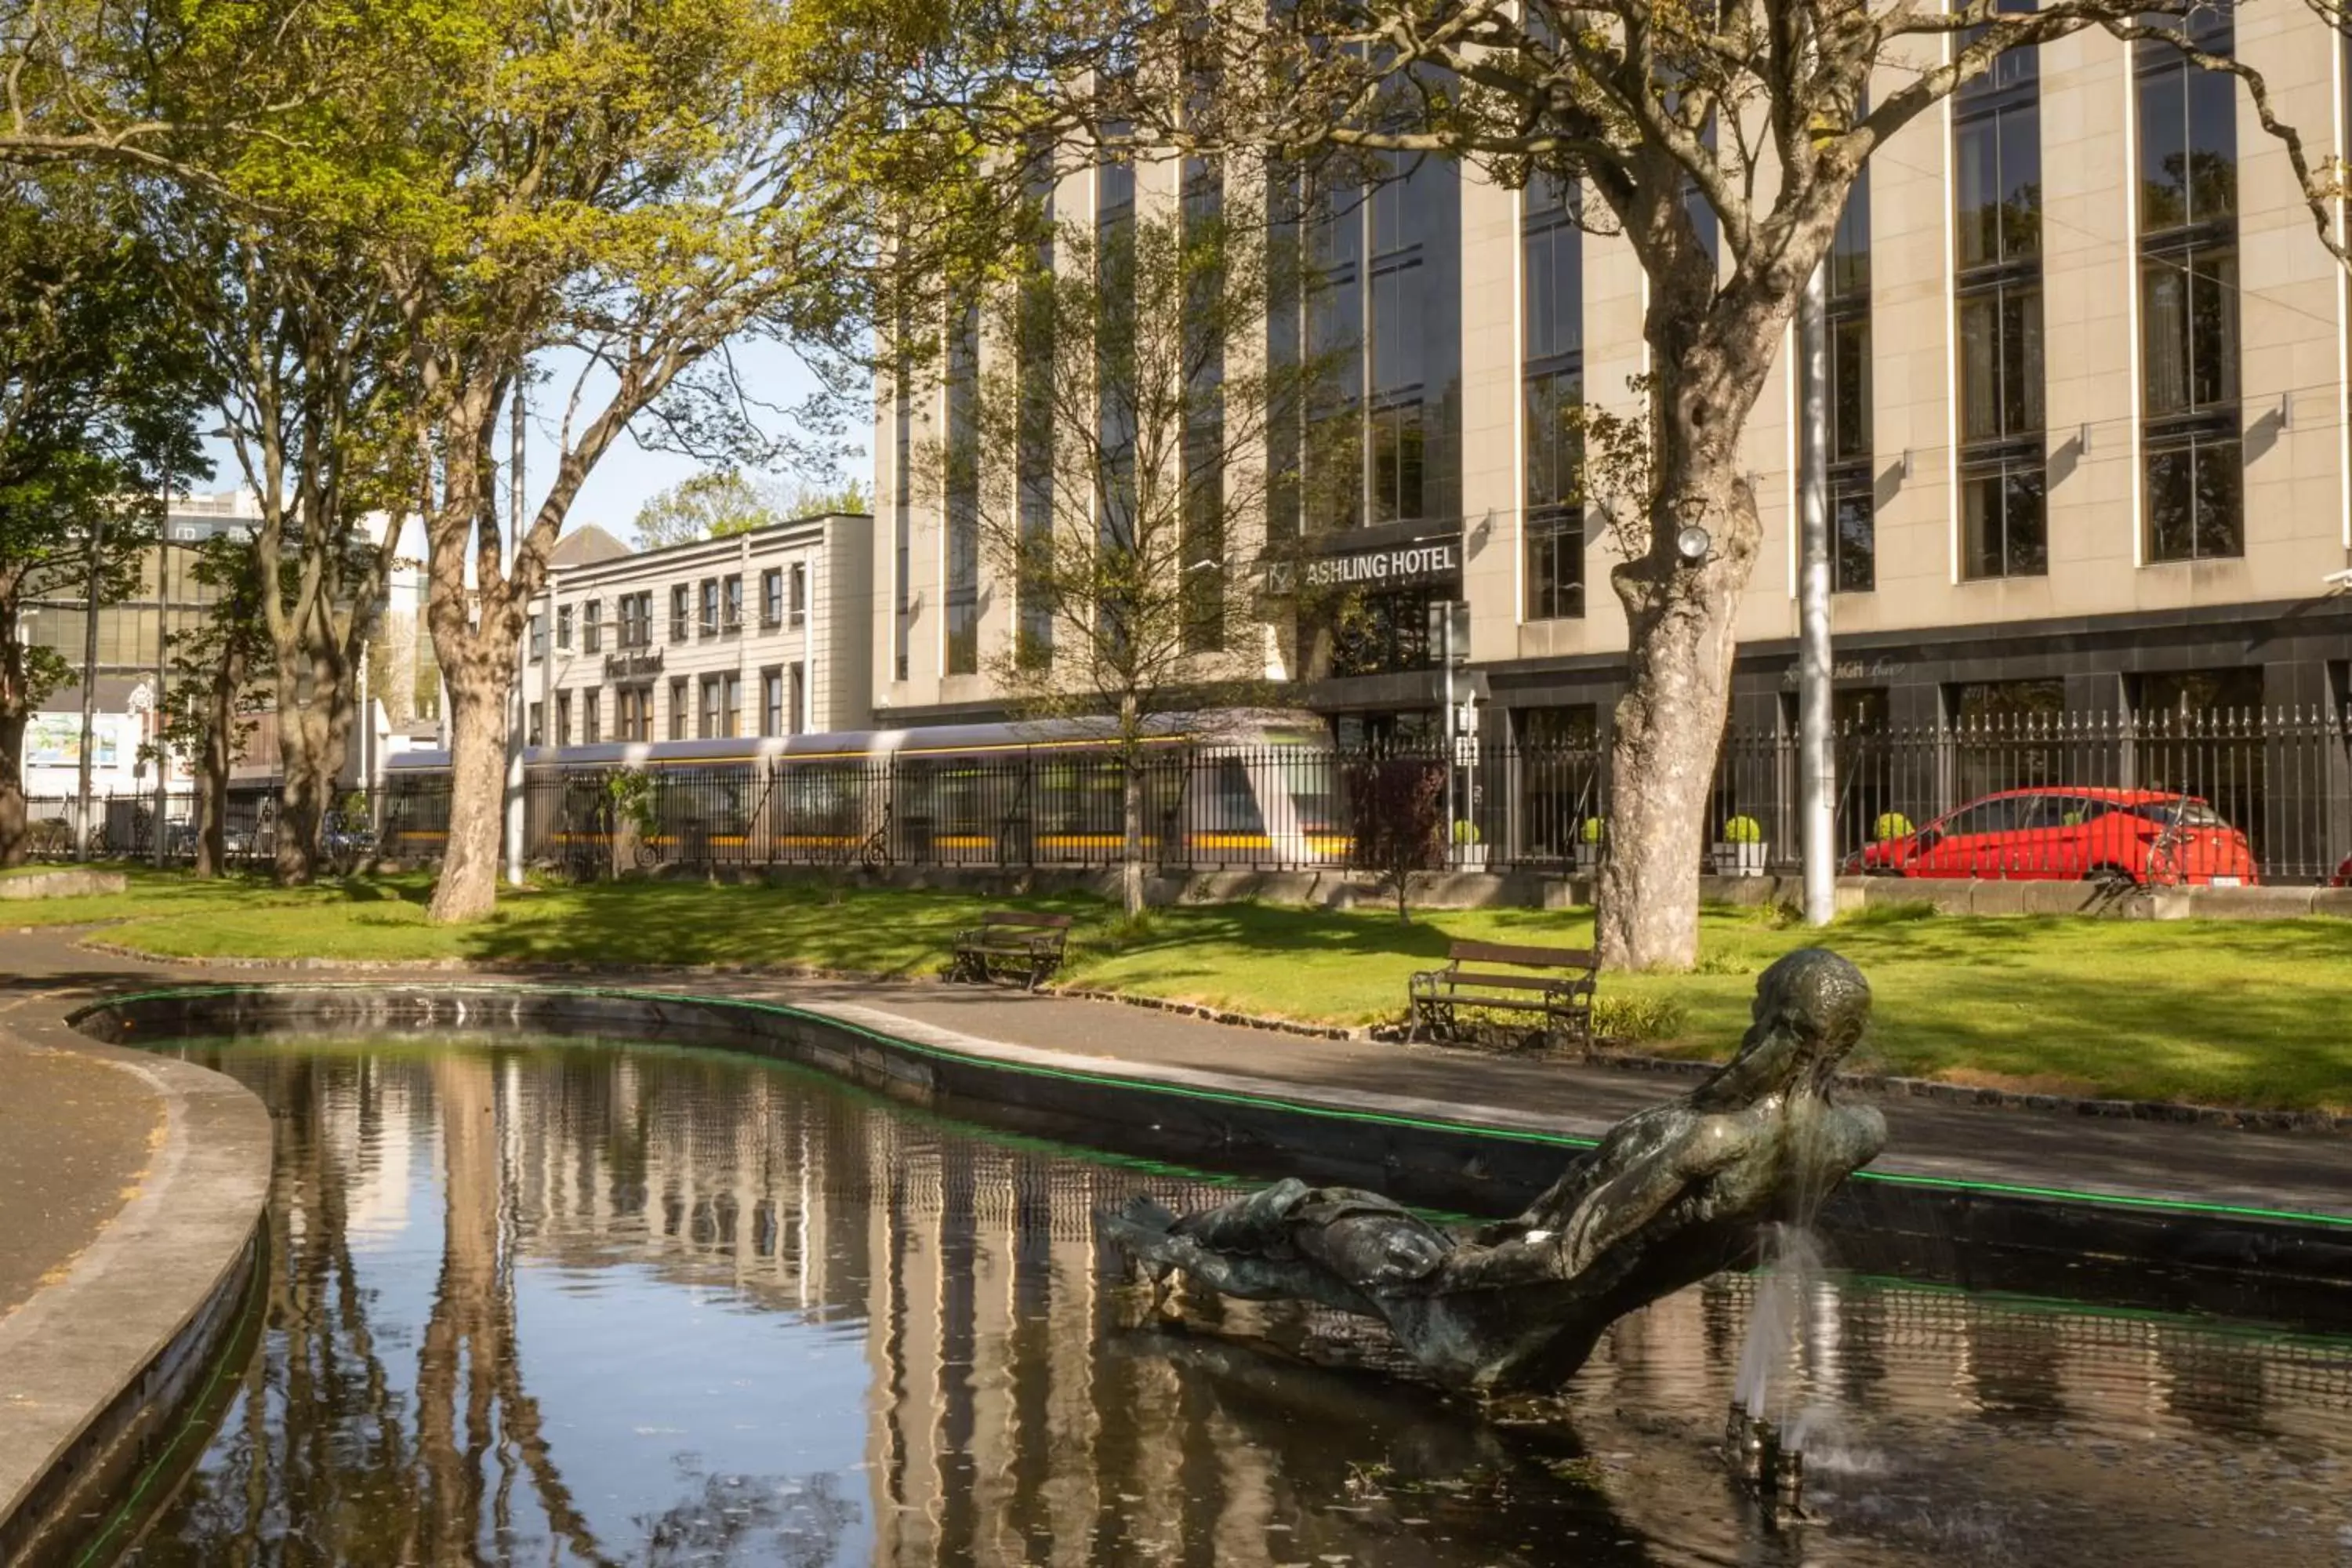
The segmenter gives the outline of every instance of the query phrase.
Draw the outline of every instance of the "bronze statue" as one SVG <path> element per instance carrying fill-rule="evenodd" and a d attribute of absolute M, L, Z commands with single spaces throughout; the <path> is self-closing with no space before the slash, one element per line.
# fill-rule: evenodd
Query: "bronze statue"
<path fill-rule="evenodd" d="M 1140 1197 L 1107 1222 L 1108 1232 L 1164 1291 L 1173 1272 L 1217 1291 L 1250 1300 L 1298 1299 L 1387 1321 L 1405 1349 L 1444 1381 L 1486 1391 L 1555 1385 L 1582 1364 L 1603 1329 L 1621 1315 L 1753 1256 L 1761 1223 L 1801 1218 L 1884 1145 L 1885 1121 L 1875 1108 L 1835 1104 L 1831 1093 L 1837 1065 L 1859 1039 L 1869 1012 L 1869 986 L 1853 963 L 1822 949 L 1785 955 L 1759 976 L 1752 1022 L 1735 1058 L 1688 1094 L 1622 1120 L 1518 1218 L 1456 1234 L 1428 1223 L 1385 1197 L 1349 1188 L 1311 1188 L 1295 1179 L 1182 1218 Z"/>

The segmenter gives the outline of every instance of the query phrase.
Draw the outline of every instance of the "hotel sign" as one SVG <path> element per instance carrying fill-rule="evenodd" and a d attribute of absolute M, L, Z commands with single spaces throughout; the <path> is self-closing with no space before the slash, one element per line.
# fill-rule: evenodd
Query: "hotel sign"
<path fill-rule="evenodd" d="M 1276 593 L 1288 592 L 1297 582 L 1310 590 L 1412 584 L 1443 580 L 1458 574 L 1461 569 L 1461 546 L 1458 538 L 1434 542 L 1414 542 L 1370 551 L 1313 558 L 1301 563 L 1269 562 L 1266 572 L 1266 590 Z"/>

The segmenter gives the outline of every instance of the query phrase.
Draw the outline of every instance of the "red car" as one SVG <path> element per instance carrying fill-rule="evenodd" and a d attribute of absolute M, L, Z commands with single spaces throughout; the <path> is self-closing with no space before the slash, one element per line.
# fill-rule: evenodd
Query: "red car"
<path fill-rule="evenodd" d="M 2252 885 L 2259 879 L 2248 840 L 2200 798 L 2164 792 L 2078 787 L 2049 787 L 2002 792 L 1972 801 L 1908 834 L 1874 843 L 1847 861 L 1849 872 L 1924 878 L 2126 881 L 2136 885 Z"/>

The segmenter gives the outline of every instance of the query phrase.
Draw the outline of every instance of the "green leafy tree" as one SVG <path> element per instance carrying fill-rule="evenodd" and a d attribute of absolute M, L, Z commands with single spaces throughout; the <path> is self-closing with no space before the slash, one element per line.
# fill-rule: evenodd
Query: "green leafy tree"
<path fill-rule="evenodd" d="M 325 821 L 358 715 L 357 686 L 362 650 L 373 627 L 394 561 L 404 501 L 412 508 L 416 466 L 407 430 L 413 377 L 398 337 L 392 296 L 380 272 L 328 222 L 219 202 L 202 192 L 157 203 L 157 245 L 170 253 L 176 300 L 226 383 L 222 405 L 229 437 L 260 516 L 252 545 L 273 690 L 281 795 L 274 842 L 276 879 L 288 886 L 313 882 L 322 868 Z"/>
<path fill-rule="evenodd" d="M 829 441 L 858 390 L 858 359 L 877 302 L 929 287 L 961 259 L 992 255 L 990 193 L 973 178 L 970 145 L 952 134 L 928 135 L 892 91 L 907 42 L 890 28 L 861 40 L 840 29 L 873 8 L 764 0 L 677 0 L 562 6 L 487 0 L 418 39 L 415 62 L 363 105 L 366 131 L 347 143 L 356 163 L 318 181 L 352 209 L 381 208 L 369 221 L 339 226 L 389 285 L 415 391 L 432 637 L 450 697 L 453 795 L 446 851 L 429 911 L 437 922 L 480 919 L 494 907 L 509 710 L 525 619 L 580 486 L 625 431 L 715 462 L 773 459 L 790 446 L 759 427 L 723 344 L 760 337 L 787 344 L 814 371 L 820 391 L 793 415 L 804 441 Z M 522 402 L 562 368 L 579 371 L 543 402 L 555 455 L 531 496 L 520 470 Z"/>
<path fill-rule="evenodd" d="M 639 509 L 635 524 L 635 542 L 641 550 L 740 533 L 778 520 L 780 515 L 760 486 L 731 468 L 691 476 L 650 499 Z"/>
<path fill-rule="evenodd" d="M 269 630 L 258 551 L 249 537 L 216 536 L 200 544 L 192 577 L 215 595 L 200 625 L 172 636 L 170 673 L 162 737 L 164 748 L 193 758 L 196 786 L 195 876 L 215 878 L 226 870 L 226 800 L 229 777 L 272 694 L 276 645 Z"/>
<path fill-rule="evenodd" d="M 0 866 L 22 860 L 26 828 L 21 765 L 28 720 L 76 668 L 64 655 L 27 639 L 26 608 L 32 600 L 71 598 L 91 609 L 132 595 L 160 519 L 163 475 L 200 471 L 194 417 L 210 390 L 205 366 L 189 350 L 158 284 L 151 249 L 123 238 L 114 192 L 79 176 L 0 174 Z"/>

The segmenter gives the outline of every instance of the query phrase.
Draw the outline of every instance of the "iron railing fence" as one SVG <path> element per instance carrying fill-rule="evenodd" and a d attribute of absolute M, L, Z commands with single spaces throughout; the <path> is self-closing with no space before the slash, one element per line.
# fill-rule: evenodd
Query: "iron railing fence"
<path fill-rule="evenodd" d="M 2119 872 L 2150 882 L 2238 876 L 2275 882 L 2326 881 L 2352 851 L 2352 714 L 2315 709 L 2170 714 L 2027 716 L 1916 729 L 1851 729 L 1837 735 L 1836 837 L 1842 866 L 1864 870 L 1891 839 L 1908 855 L 1940 854 L 1940 874 L 1990 878 L 2084 877 Z M 884 758 L 763 764 L 665 764 L 651 771 L 650 827 L 622 836 L 621 857 L 635 865 L 1102 868 L 1123 859 L 1123 775 L 1115 757 L 1040 751 L 976 759 Z M 1297 869 L 1342 867 L 1351 858 L 1350 774 L 1367 754 L 1298 746 L 1150 753 L 1140 769 L 1144 858 L 1164 869 Z M 1456 826 L 1432 851 L 1461 868 L 1572 870 L 1598 864 L 1614 795 L 1605 747 L 1465 743 L 1453 757 Z M 1797 741 L 1791 733 L 1732 730 L 1722 742 L 1709 800 L 1706 854 L 1724 871 L 1794 871 L 1800 860 Z M 535 768 L 526 787 L 526 856 L 593 875 L 614 868 L 614 811 L 602 772 Z M 446 776 L 397 776 L 386 792 L 382 835 L 389 851 L 416 858 L 436 855 L 449 821 Z M 1383 752 L 1443 768 L 1436 752 Z"/>
<path fill-rule="evenodd" d="M 155 799 L 152 791 L 94 793 L 89 805 L 91 858 L 152 860 Z M 224 841 L 231 864 L 266 865 L 274 858 L 280 791 L 275 781 L 233 784 L 226 793 Z M 37 860 L 62 861 L 74 858 L 80 802 L 77 795 L 51 795 L 26 797 L 27 856 Z M 373 824 L 373 806 L 362 793 L 348 791 L 330 812 L 326 830 L 330 860 L 352 865 L 373 856 L 375 835 Z M 194 794 L 183 790 L 168 794 L 165 804 L 165 863 L 188 865 L 195 858 L 198 809 Z"/>

